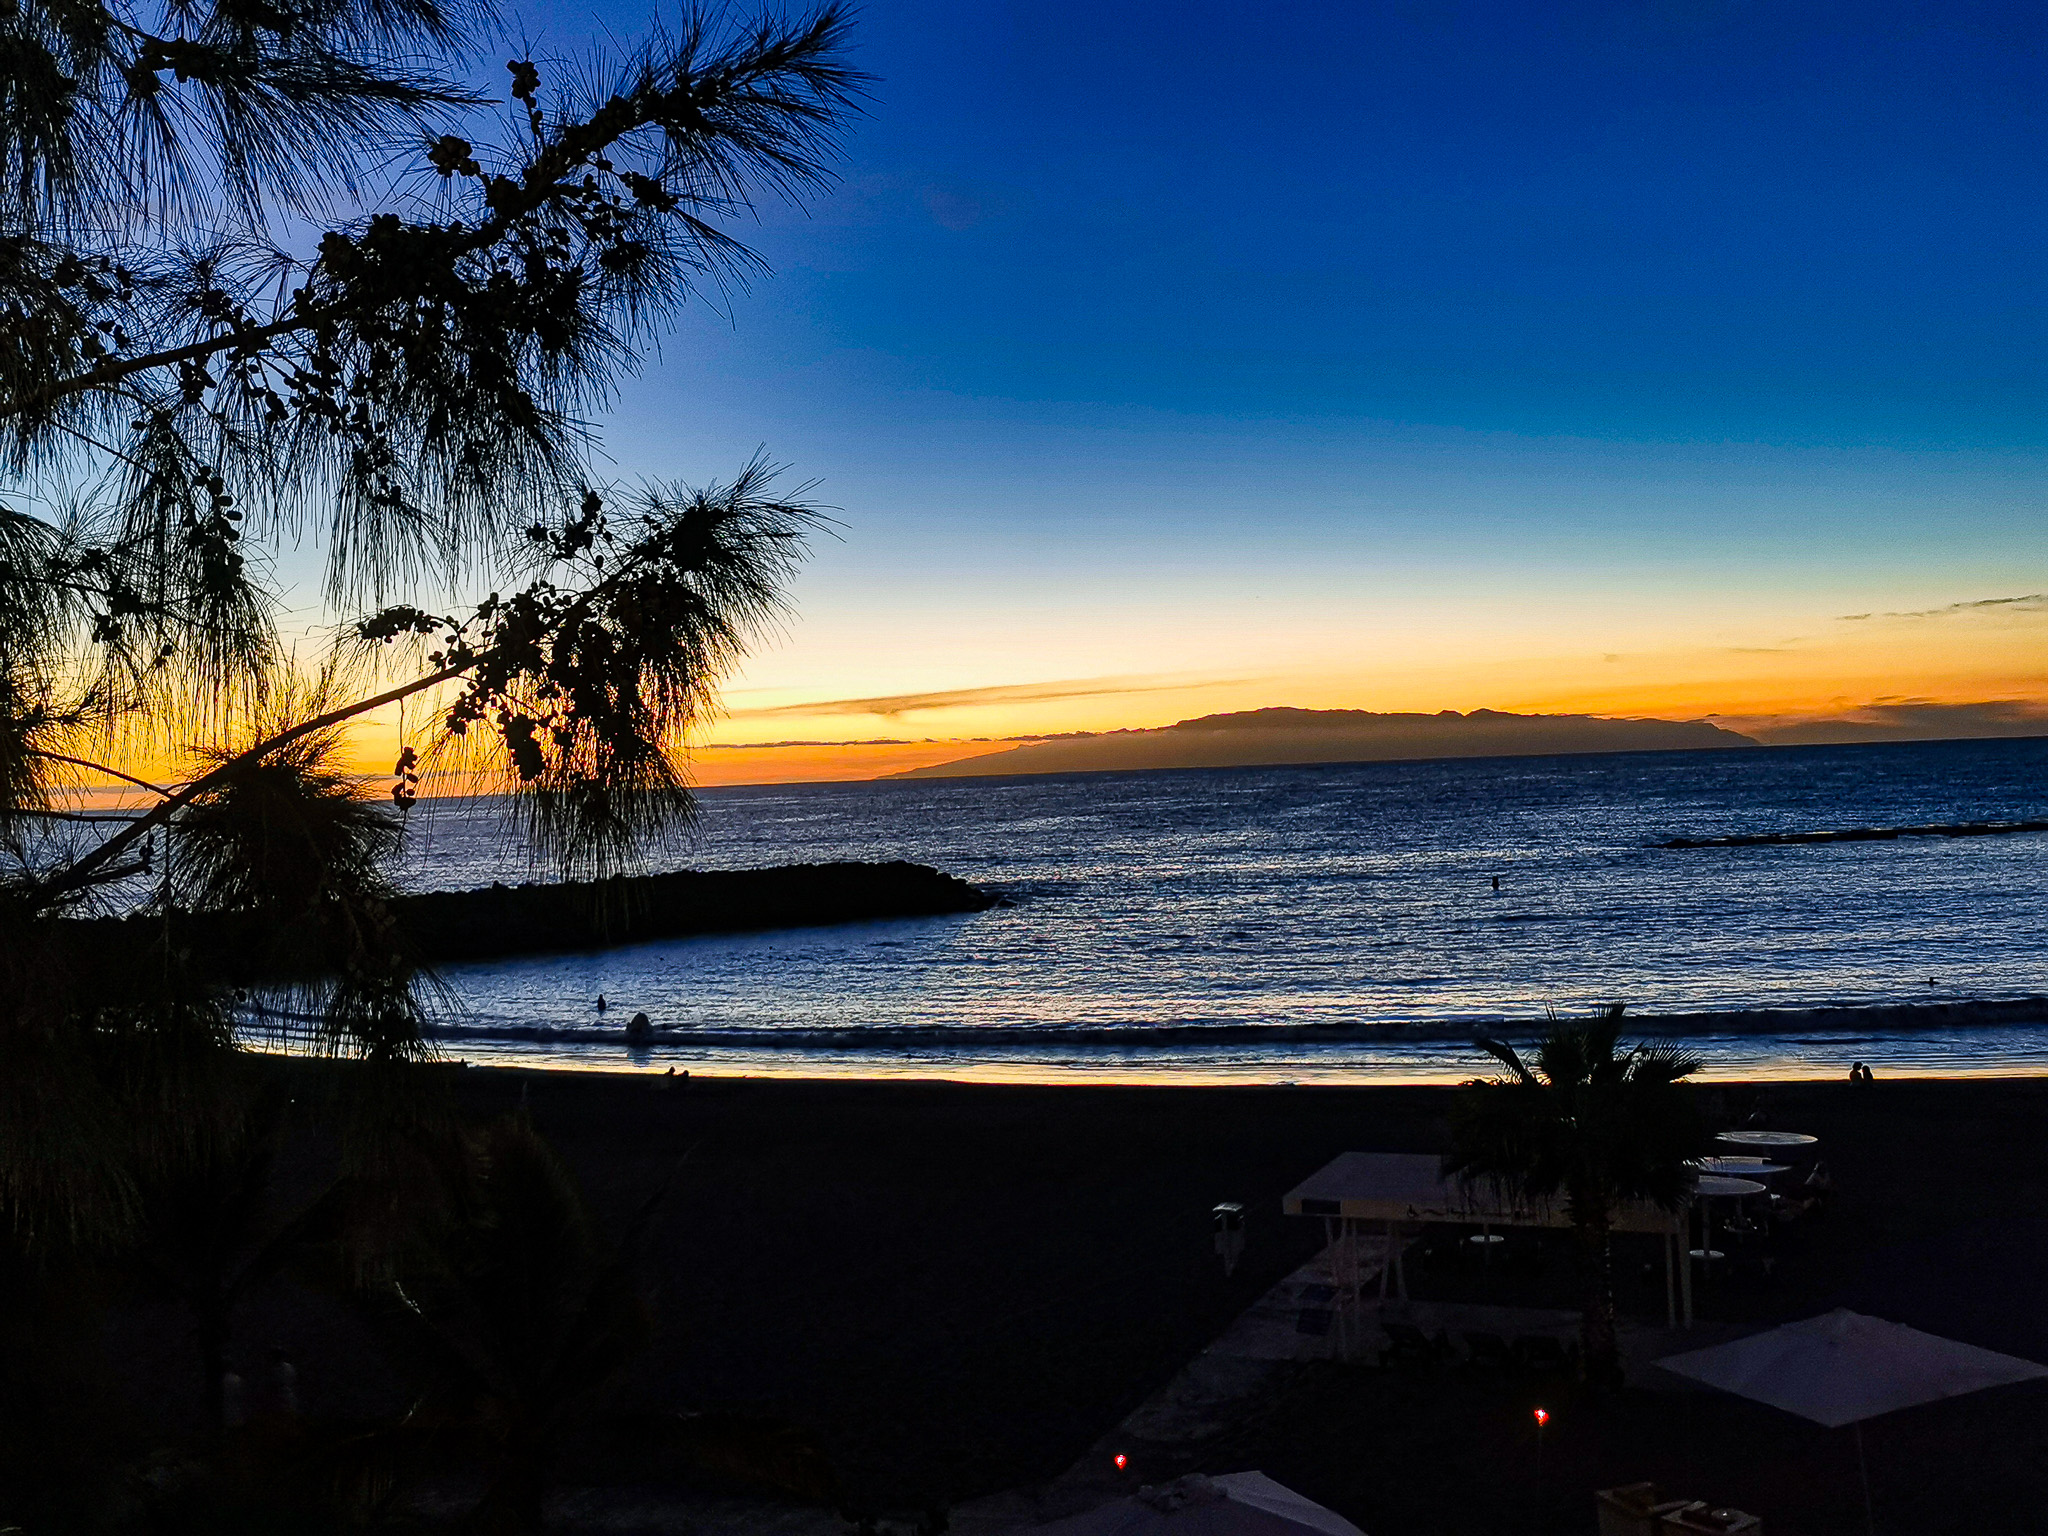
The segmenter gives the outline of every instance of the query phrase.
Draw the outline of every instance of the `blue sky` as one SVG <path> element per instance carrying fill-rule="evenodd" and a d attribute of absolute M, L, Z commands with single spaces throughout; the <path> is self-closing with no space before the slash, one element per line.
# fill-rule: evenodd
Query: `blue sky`
<path fill-rule="evenodd" d="M 1658 696 L 1730 715 L 1853 706 L 1868 697 L 2048 696 L 2039 615 L 1985 635 L 1845 653 L 1827 626 L 1847 611 L 1923 610 L 2048 587 L 2048 308 L 2043 307 L 2048 9 L 2016 5 L 1634 0 L 1634 4 L 875 4 L 860 11 L 857 61 L 877 77 L 833 191 L 804 213 L 769 205 L 746 231 L 774 274 L 684 320 L 621 402 L 608 436 L 619 470 L 700 479 L 728 472 L 760 443 L 840 509 L 844 528 L 801 582 L 793 626 L 735 681 L 733 734 L 750 706 L 1081 678 L 1182 678 L 1191 690 L 894 721 L 839 720 L 854 735 L 1158 723 L 1216 701 L 1384 707 L 1600 705 L 1603 655 L 1656 657 L 1611 703 Z M 518 12 L 540 56 L 641 30 L 643 6 L 557 4 Z M 1699 659 L 1807 645 L 1776 683 Z"/>

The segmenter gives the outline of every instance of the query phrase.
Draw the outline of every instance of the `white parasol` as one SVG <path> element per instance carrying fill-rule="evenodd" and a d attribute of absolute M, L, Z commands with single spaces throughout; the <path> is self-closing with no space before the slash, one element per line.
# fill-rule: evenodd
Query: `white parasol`
<path fill-rule="evenodd" d="M 1856 1424 L 1859 1467 L 1862 1471 L 1867 1523 L 1871 1522 L 1870 1492 L 1860 1428 L 1864 1420 L 1919 1405 L 2000 1386 L 2048 1377 L 2048 1367 L 1839 1308 L 1824 1315 L 1717 1346 L 1657 1361 L 1660 1368 L 1831 1427 Z"/>

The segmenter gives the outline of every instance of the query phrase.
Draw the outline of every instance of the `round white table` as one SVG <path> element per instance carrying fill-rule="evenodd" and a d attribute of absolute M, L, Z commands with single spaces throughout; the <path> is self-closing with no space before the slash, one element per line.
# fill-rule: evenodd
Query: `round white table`
<path fill-rule="evenodd" d="M 1695 1165 L 1703 1175 L 1748 1179 L 1761 1178 L 1788 1171 L 1789 1165 L 1770 1162 L 1762 1158 L 1750 1157 L 1710 1157 L 1699 1160 Z"/>
<path fill-rule="evenodd" d="M 1765 1185 L 1750 1179 L 1703 1174 L 1695 1181 L 1694 1196 L 1702 1201 L 1718 1197 L 1737 1198 L 1765 1192 Z M 1701 1204 L 1702 1223 L 1701 1248 L 1690 1250 L 1691 1258 L 1709 1262 L 1723 1258 L 1725 1254 L 1713 1248 L 1711 1242 L 1711 1207 Z"/>
<path fill-rule="evenodd" d="M 1817 1144 L 1819 1138 L 1807 1134 L 1782 1131 L 1756 1130 L 1740 1130 L 1721 1133 L 1714 1139 L 1732 1145 L 1763 1147 L 1803 1147 Z"/>

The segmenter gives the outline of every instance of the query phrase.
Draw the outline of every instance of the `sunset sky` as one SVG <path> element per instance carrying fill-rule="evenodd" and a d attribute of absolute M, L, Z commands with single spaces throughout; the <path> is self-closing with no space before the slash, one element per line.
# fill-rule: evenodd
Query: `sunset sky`
<path fill-rule="evenodd" d="M 1557 6 L 1432 0 L 1262 5 L 874 0 L 861 9 L 859 61 L 878 78 L 834 192 L 804 214 L 769 205 L 749 235 L 774 274 L 685 318 L 607 427 L 619 474 L 719 478 L 762 445 L 840 519 L 796 587 L 792 618 L 727 689 L 728 714 L 697 759 L 705 780 L 867 776 L 957 748 L 735 745 L 983 737 L 1141 726 L 1258 705 L 1710 715 L 1743 729 L 1848 715 L 1970 727 L 1987 705 L 2048 707 L 2048 309 L 2044 309 L 2048 16 L 2038 4 L 1649 0 Z M 538 58 L 640 30 L 643 3 L 561 4 L 521 12 Z"/>

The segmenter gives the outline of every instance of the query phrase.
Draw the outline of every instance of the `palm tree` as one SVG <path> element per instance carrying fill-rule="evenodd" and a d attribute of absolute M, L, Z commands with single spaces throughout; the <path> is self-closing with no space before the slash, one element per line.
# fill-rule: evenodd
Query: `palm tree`
<path fill-rule="evenodd" d="M 1514 1198 L 1546 1203 L 1560 1197 L 1584 1258 L 1583 1363 L 1589 1380 L 1611 1384 L 1619 1375 L 1610 1237 L 1617 1207 L 1643 1201 L 1673 1212 L 1686 1200 L 1694 1175 L 1689 1164 L 1707 1151 L 1707 1128 L 1685 1080 L 1702 1066 L 1700 1059 L 1662 1042 L 1620 1047 L 1623 1007 L 1617 1004 L 1590 1021 L 1554 1019 L 1531 1064 L 1505 1042 L 1487 1037 L 1477 1043 L 1506 1067 L 1506 1075 L 1472 1080 L 1461 1089 L 1452 1117 L 1452 1147 L 1445 1170 Z"/>

